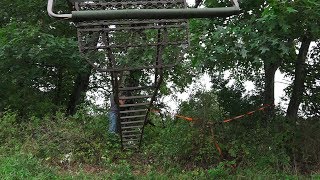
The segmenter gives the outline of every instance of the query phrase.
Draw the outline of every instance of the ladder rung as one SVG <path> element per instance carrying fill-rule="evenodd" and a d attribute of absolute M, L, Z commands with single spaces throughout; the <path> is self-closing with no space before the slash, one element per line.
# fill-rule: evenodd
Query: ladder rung
<path fill-rule="evenodd" d="M 138 149 L 138 145 L 136 144 L 124 144 L 124 147 L 122 148 L 127 149 Z"/>
<path fill-rule="evenodd" d="M 138 137 L 142 135 L 140 134 L 135 134 L 133 135 L 122 135 L 122 138 L 133 137 Z"/>
<path fill-rule="evenodd" d="M 140 140 L 138 139 L 132 140 L 134 139 L 123 139 L 122 142 L 123 145 L 129 145 L 133 146 L 134 145 L 138 145 Z"/>
<path fill-rule="evenodd" d="M 130 126 L 120 127 L 123 129 L 127 129 L 138 128 L 142 128 L 142 124 L 141 126 Z"/>
<path fill-rule="evenodd" d="M 120 91 L 126 91 L 139 90 L 148 88 L 152 88 L 156 86 L 140 86 L 138 87 L 129 87 L 119 88 Z"/>
<path fill-rule="evenodd" d="M 142 96 L 130 96 L 124 97 L 120 97 L 118 98 L 122 100 L 137 99 L 146 98 L 150 98 L 153 96 L 151 95 L 144 95 Z"/>
<path fill-rule="evenodd" d="M 123 141 L 123 145 L 126 147 L 131 147 L 129 148 L 137 147 L 139 144 L 139 142 L 135 141 L 130 142 L 132 143 L 124 142 Z"/>
<path fill-rule="evenodd" d="M 132 141 L 140 141 L 140 138 L 135 139 L 129 138 L 124 138 L 121 140 L 125 142 Z"/>
<path fill-rule="evenodd" d="M 151 103 L 138 103 L 134 104 L 128 104 L 120 105 L 120 107 L 128 107 L 141 106 L 149 105 Z"/>
<path fill-rule="evenodd" d="M 122 125 L 129 124 L 142 123 L 144 123 L 144 119 L 143 121 L 133 121 L 121 122 Z"/>
<path fill-rule="evenodd" d="M 135 109 L 137 110 L 132 110 L 120 111 L 120 113 L 126 113 L 139 112 L 145 112 L 148 110 L 146 109 Z"/>
<path fill-rule="evenodd" d="M 137 115 L 133 116 L 128 116 L 120 117 L 120 119 L 128 119 L 137 118 L 144 117 L 147 115 Z"/>
<path fill-rule="evenodd" d="M 137 142 L 136 144 L 132 143 L 130 144 L 123 144 L 123 148 L 126 149 L 130 149 L 131 150 L 135 149 L 139 149 L 139 145 Z"/>
<path fill-rule="evenodd" d="M 141 133 L 141 131 L 139 130 L 130 130 L 128 131 L 122 131 L 122 134 L 127 133 L 133 133 L 137 132 Z"/>

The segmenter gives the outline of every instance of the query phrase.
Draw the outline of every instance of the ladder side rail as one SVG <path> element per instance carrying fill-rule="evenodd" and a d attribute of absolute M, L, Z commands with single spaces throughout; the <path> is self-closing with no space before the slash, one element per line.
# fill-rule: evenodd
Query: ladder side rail
<path fill-rule="evenodd" d="M 150 103 L 147 110 L 142 129 L 139 145 L 139 149 L 141 146 L 144 133 L 144 128 L 148 120 L 148 117 L 152 106 L 154 101 L 155 101 L 157 95 L 161 84 L 162 84 L 163 80 L 163 69 L 162 67 L 160 68 L 155 68 L 156 73 L 155 80 L 155 84 L 156 86 L 154 90 L 154 93 L 150 101 Z M 162 57 L 164 46 L 165 45 L 159 45 L 157 48 L 156 65 L 163 65 L 163 61 Z M 167 31 L 168 30 L 164 29 L 164 35 L 161 39 L 161 30 L 158 31 L 158 41 L 166 41 L 167 37 Z"/>

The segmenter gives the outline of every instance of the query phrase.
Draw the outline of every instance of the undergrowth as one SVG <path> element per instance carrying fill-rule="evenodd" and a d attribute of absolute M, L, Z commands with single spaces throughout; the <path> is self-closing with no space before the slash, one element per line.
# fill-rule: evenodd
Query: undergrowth
<path fill-rule="evenodd" d="M 31 117 L 27 119 L 21 119 L 15 112 L 7 111 L 0 118 L 0 179 L 85 179 L 89 178 L 104 179 L 210 179 L 253 179 L 257 178 L 275 179 L 320 178 L 319 158 L 320 134 L 318 130 L 320 125 L 318 121 L 303 121 L 291 122 L 279 116 L 274 119 L 265 127 L 259 124 L 258 117 L 254 116 L 231 124 L 215 124 L 210 121 L 201 121 L 193 123 L 178 119 L 173 120 L 169 118 L 163 119 L 156 115 L 150 116 L 155 126 L 147 126 L 145 130 L 144 142 L 140 152 L 121 151 L 118 136 L 107 133 L 107 117 L 103 115 L 88 115 L 84 110 L 71 117 L 66 117 L 61 113 L 43 118 Z M 217 147 L 218 143 L 221 153 Z"/>

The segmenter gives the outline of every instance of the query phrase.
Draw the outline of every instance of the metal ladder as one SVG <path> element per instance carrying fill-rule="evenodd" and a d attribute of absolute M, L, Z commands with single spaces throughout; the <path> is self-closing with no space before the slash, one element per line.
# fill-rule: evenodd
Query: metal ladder
<path fill-rule="evenodd" d="M 120 100 L 124 100 L 128 102 L 123 105 L 119 105 L 119 124 L 118 124 L 120 131 L 121 143 L 123 149 L 136 149 L 140 147 L 142 142 L 143 134 L 145 125 L 148 123 L 148 115 L 153 104 L 156 98 L 159 86 L 160 86 L 162 77 L 159 77 L 156 83 L 152 86 L 123 87 L 118 89 L 120 93 L 119 94 L 125 93 L 132 96 L 122 96 L 117 98 Z M 148 89 L 151 94 L 141 95 L 137 95 L 143 91 L 147 91 Z"/>
<path fill-rule="evenodd" d="M 128 102 L 122 105 L 117 103 L 119 112 L 118 113 L 118 129 L 120 134 L 121 140 L 122 149 L 137 149 L 141 147 L 144 131 L 145 126 L 148 122 L 148 116 L 155 100 L 161 84 L 163 80 L 163 67 L 161 66 L 163 63 L 162 56 L 164 45 L 160 44 L 156 46 L 156 56 L 154 72 L 155 73 L 154 82 L 150 85 L 141 85 L 133 87 L 120 87 L 119 79 L 117 76 L 120 74 L 129 74 L 129 77 L 133 71 L 119 71 L 111 73 L 113 89 L 113 93 L 115 94 L 115 102 L 119 102 L 119 100 L 123 100 Z M 166 35 L 163 39 L 160 30 L 158 33 L 158 42 L 166 41 Z M 142 92 L 146 92 L 143 95 Z"/>

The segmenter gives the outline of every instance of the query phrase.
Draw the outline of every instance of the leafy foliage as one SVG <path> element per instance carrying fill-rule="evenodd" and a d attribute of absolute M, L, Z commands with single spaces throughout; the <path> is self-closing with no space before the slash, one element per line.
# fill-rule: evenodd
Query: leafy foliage
<path fill-rule="evenodd" d="M 285 123 L 280 116 L 267 128 L 262 127 L 258 124 L 252 123 L 259 117 L 257 116 L 228 124 L 207 127 L 212 121 L 199 121 L 194 124 L 180 119 L 173 120 L 169 118 L 165 119 L 165 129 L 159 128 L 161 118 L 157 116 L 152 117 L 157 127 L 146 126 L 145 142 L 140 152 L 121 151 L 119 145 L 118 138 L 106 133 L 107 125 L 107 120 L 105 116 L 97 116 L 85 115 L 88 111 L 84 109 L 81 112 L 70 118 L 65 118 L 63 114 L 58 114 L 41 119 L 34 117 L 23 123 L 19 123 L 19 118 L 15 113 L 8 111 L 0 117 L 1 136 L 0 161 L 0 176 L 5 177 L 28 178 L 83 178 L 88 177 L 121 179 L 126 178 L 189 178 L 196 177 L 200 179 L 217 178 L 226 178 L 242 176 L 255 178 L 260 177 L 294 177 L 290 175 L 295 170 L 304 173 L 317 172 L 319 158 L 318 154 L 320 134 L 314 133 L 319 125 L 318 121 L 302 121 L 297 124 L 290 122 Z M 205 93 L 201 96 L 200 92 L 195 96 L 206 97 L 210 94 L 211 99 L 206 98 L 199 101 L 208 101 L 215 102 L 215 96 L 211 93 Z M 200 106 L 191 110 L 186 102 L 183 109 L 195 112 L 203 108 Z M 215 142 L 220 145 L 222 156 L 216 148 Z M 201 117 L 206 117 L 206 112 L 211 113 L 208 109 Z M 191 100 L 190 104 L 192 108 L 195 102 Z M 215 136 L 211 135 L 212 129 Z"/>
<path fill-rule="evenodd" d="M 60 105 L 66 104 L 71 90 L 73 77 L 81 70 L 80 62 L 81 58 L 77 55 L 76 51 L 77 47 L 73 39 L 67 38 L 55 37 L 52 35 L 43 33 L 37 28 L 24 24 L 13 23 L 8 25 L 0 30 L 1 38 L 0 61 L 0 69 L 4 78 L 0 79 L 1 86 L 0 95 L 2 100 L 0 108 L 3 109 L 9 106 L 23 114 L 44 113 L 50 112 L 51 110 L 58 109 Z"/>
<path fill-rule="evenodd" d="M 213 86 L 209 92 L 198 91 L 191 95 L 188 101 L 180 103 L 178 114 L 195 118 L 194 123 L 175 118 L 152 115 L 151 119 L 158 126 L 154 127 L 147 126 L 145 132 L 145 142 L 140 152 L 120 151 L 119 137 L 107 133 L 107 117 L 95 111 L 93 107 L 84 104 L 74 116 L 67 116 L 63 113 L 68 107 L 75 90 L 80 92 L 74 101 L 84 102 L 80 96 L 88 91 L 110 85 L 105 81 L 111 78 L 97 74 L 92 74 L 79 54 L 75 37 L 75 29 L 71 22 L 51 20 L 45 13 L 46 1 L 19 1 L 1 0 L 0 21 L 0 72 L 2 76 L 0 80 L 0 177 L 6 179 L 86 179 L 90 178 L 103 179 L 228 179 L 246 178 L 253 179 L 261 178 L 278 179 L 303 178 L 310 176 L 315 179 L 319 178 L 320 147 L 319 120 L 319 58 L 320 50 L 319 43 L 320 5 L 318 0 L 297 0 L 293 1 L 277 0 L 249 0 L 242 2 L 240 15 L 228 18 L 190 20 L 190 37 L 192 45 L 181 64 L 164 73 L 168 83 L 161 86 L 162 95 L 184 90 L 200 74 L 207 72 L 212 78 Z M 298 51 L 304 37 L 313 41 L 306 64 L 303 98 L 301 118 L 287 119 L 282 111 L 275 109 L 275 115 L 266 126 L 263 112 L 259 112 L 230 123 L 222 123 L 223 119 L 239 115 L 256 109 L 263 103 L 267 89 L 266 84 L 274 84 L 274 72 L 279 69 L 288 76 L 293 78 L 298 57 Z M 127 52 L 131 59 L 122 59 L 125 63 L 132 59 L 140 63 L 152 60 L 150 54 L 155 54 L 149 48 L 142 52 L 131 50 Z M 150 83 L 149 71 L 138 71 L 129 75 L 139 84 Z M 179 56 L 177 50 L 167 46 L 164 61 L 171 61 Z M 226 6 L 227 1 L 205 0 L 204 5 L 208 7 Z M 243 83 L 246 79 L 255 83 L 256 89 L 246 95 Z M 69 8 L 63 1 L 59 1 L 58 6 L 62 13 Z M 289 100 L 293 89 L 295 83 L 288 87 L 287 94 Z M 126 38 L 126 34 L 121 34 L 116 37 L 121 41 Z M 90 85 L 81 89 L 77 86 L 81 83 Z M 172 32 L 169 38 L 179 35 Z M 136 36 L 138 42 L 142 40 L 140 36 Z M 230 78 L 225 78 L 224 74 L 230 74 Z M 228 84 L 235 79 L 234 85 Z M 106 54 L 100 54 L 103 60 Z M 140 53 L 146 57 L 140 59 Z"/>

